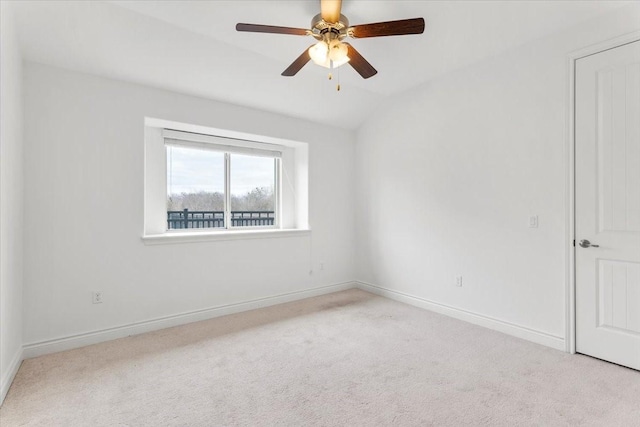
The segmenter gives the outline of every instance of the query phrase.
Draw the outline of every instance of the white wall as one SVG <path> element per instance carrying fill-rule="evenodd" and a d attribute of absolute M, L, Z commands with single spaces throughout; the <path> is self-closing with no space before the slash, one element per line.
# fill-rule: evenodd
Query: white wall
<path fill-rule="evenodd" d="M 373 285 L 435 303 L 450 313 L 456 313 L 487 325 L 486 318 L 497 319 L 502 326 L 517 325 L 524 328 L 498 328 L 564 349 L 565 326 L 567 182 L 567 147 L 568 53 L 584 47 L 640 28 L 640 7 L 636 4 L 570 30 L 523 46 L 441 78 L 395 98 L 370 118 L 358 132 L 356 148 L 358 205 L 356 210 L 358 279 Z M 539 229 L 528 229 L 529 215 L 539 215 Z M 454 277 L 463 275 L 463 287 L 454 287 Z"/>
<path fill-rule="evenodd" d="M 25 275 L 24 340 L 26 345 L 212 307 L 351 281 L 354 276 L 354 134 L 283 116 L 35 64 L 25 63 L 25 251 Z M 310 219 L 311 236 L 150 246 L 143 245 L 143 154 L 145 117 L 149 117 L 268 136 L 309 143 Z M 91 290 L 102 290 L 105 303 L 95 305 L 91 303 Z M 324 262 L 324 271 L 317 271 L 320 262 Z"/>
<path fill-rule="evenodd" d="M 21 361 L 22 343 L 22 253 L 23 212 L 22 109 L 22 60 L 14 28 L 11 8 L 9 2 L 0 2 L 1 29 L 0 62 L 0 404 Z"/>

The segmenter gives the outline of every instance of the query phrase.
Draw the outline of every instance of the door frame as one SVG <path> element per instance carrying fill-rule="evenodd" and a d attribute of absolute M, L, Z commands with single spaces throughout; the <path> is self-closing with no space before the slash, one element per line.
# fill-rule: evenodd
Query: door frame
<path fill-rule="evenodd" d="M 601 42 L 572 52 L 567 55 L 568 67 L 568 90 L 567 115 L 566 162 L 567 166 L 566 189 L 566 230 L 565 237 L 566 249 L 565 253 L 566 275 L 566 297 L 565 344 L 567 353 L 576 354 L 576 254 L 575 241 L 576 237 L 575 228 L 575 149 L 576 145 L 575 136 L 575 83 L 576 61 L 579 59 L 635 42 L 640 40 L 640 31 L 635 31 L 630 33 Z"/>

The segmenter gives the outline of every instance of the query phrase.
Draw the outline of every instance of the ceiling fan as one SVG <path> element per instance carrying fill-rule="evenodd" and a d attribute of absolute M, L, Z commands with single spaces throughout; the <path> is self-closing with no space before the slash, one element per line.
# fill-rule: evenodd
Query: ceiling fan
<path fill-rule="evenodd" d="M 350 26 L 347 18 L 341 14 L 341 0 L 320 0 L 321 13 L 313 17 L 311 24 L 311 29 L 307 29 L 265 25 L 240 23 L 236 24 L 236 31 L 311 36 L 318 41 L 302 53 L 281 75 L 286 76 L 294 76 L 311 60 L 318 65 L 330 68 L 335 68 L 348 63 L 365 79 L 370 78 L 378 72 L 352 45 L 343 41 L 346 37 L 361 38 L 415 34 L 420 34 L 424 32 L 425 22 L 423 18 L 408 19 Z"/>

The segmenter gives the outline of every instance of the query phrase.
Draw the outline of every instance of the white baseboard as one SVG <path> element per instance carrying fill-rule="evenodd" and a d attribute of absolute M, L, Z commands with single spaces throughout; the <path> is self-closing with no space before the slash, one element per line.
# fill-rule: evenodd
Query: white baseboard
<path fill-rule="evenodd" d="M 523 339 L 559 350 L 566 351 L 565 341 L 564 338 L 501 320 L 442 304 L 432 301 L 361 281 L 357 281 L 356 286 L 360 289 L 388 298 L 452 317 Z"/>
<path fill-rule="evenodd" d="M 23 350 L 21 347 L 16 353 L 13 358 L 6 372 L 5 371 L 0 379 L 0 405 L 2 404 L 17 373 L 23 360 Z"/>
<path fill-rule="evenodd" d="M 72 349 L 120 338 L 181 325 L 245 311 L 256 309 L 340 291 L 356 288 L 355 282 L 345 282 L 337 284 L 272 296 L 239 303 L 220 306 L 134 323 L 60 338 L 26 344 L 23 348 L 23 357 L 26 359 L 48 354 Z"/>

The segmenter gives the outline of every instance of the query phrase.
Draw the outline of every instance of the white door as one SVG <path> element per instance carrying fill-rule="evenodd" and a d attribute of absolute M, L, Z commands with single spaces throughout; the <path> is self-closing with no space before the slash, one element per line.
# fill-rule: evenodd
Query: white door
<path fill-rule="evenodd" d="M 576 60 L 575 101 L 575 160 L 576 186 L 575 190 L 576 274 L 576 348 L 578 352 L 640 370 L 640 40 L 622 46 Z"/>

